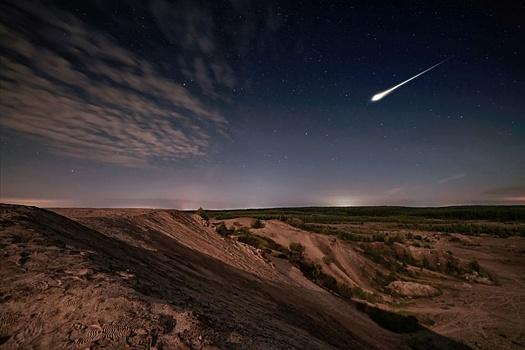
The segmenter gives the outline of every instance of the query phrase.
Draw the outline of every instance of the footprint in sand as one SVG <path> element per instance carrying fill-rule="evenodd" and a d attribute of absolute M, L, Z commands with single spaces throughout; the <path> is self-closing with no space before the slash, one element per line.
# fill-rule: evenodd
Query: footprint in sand
<path fill-rule="evenodd" d="M 131 332 L 131 328 L 125 325 L 105 325 L 103 326 L 102 327 L 102 331 L 104 335 L 104 337 L 113 341 L 116 341 L 120 339 L 128 336 Z"/>
<path fill-rule="evenodd" d="M 83 346 L 90 343 L 94 342 L 102 338 L 103 336 L 103 332 L 102 328 L 98 325 L 91 325 L 77 333 L 80 335 L 74 339 L 74 343 L 78 346 Z M 79 327 L 74 327 L 77 328 Z M 73 332 L 76 333 L 78 332 Z"/>

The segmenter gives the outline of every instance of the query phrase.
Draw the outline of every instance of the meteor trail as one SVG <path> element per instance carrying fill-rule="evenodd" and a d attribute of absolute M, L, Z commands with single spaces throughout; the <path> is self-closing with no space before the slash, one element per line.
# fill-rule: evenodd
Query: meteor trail
<path fill-rule="evenodd" d="M 436 64 L 425 70 L 410 78 L 387 90 L 378 93 L 373 96 L 372 95 L 371 101 L 374 102 L 381 100 L 384 97 L 391 93 L 398 88 L 412 80 L 425 73 L 433 69 L 448 60 L 448 58 Z"/>

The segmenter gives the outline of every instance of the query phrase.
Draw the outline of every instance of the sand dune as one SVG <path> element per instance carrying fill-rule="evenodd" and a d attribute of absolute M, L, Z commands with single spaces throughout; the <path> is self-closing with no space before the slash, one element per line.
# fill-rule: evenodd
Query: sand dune
<path fill-rule="evenodd" d="M 411 334 L 397 334 L 384 329 L 349 302 L 318 288 L 304 288 L 310 283 L 287 266 L 278 266 L 263 258 L 253 248 L 221 237 L 189 214 L 163 210 L 107 210 L 73 209 L 49 211 L 32 207 L 1 205 L 0 238 L 2 253 L 0 265 L 1 288 L 0 336 L 2 348 L 111 348 L 226 349 L 395 349 L 418 337 L 433 342 L 438 348 L 463 347 L 426 330 Z"/>

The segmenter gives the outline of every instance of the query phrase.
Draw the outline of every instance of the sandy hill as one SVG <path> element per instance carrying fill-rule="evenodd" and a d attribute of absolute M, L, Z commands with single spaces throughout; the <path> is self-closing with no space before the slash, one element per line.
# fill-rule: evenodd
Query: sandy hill
<path fill-rule="evenodd" d="M 424 329 L 408 334 L 398 334 L 382 328 L 352 303 L 342 299 L 310 283 L 285 262 L 274 263 L 264 258 L 256 249 L 220 236 L 204 223 L 189 214 L 168 210 L 117 209 L 65 209 L 50 211 L 32 207 L 0 205 L 0 279 L 0 348 L 76 348 L 239 349 L 335 349 L 466 348 Z"/>

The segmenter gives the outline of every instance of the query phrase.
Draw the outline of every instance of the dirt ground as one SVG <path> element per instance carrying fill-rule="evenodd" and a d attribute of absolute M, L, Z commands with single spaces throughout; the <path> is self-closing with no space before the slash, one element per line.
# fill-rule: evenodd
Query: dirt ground
<path fill-rule="evenodd" d="M 352 302 L 341 298 L 315 285 L 286 260 L 266 257 L 261 251 L 229 238 L 219 236 L 209 224 L 190 214 L 169 210 L 113 209 L 58 209 L 51 211 L 32 207 L 0 205 L 0 279 L 0 348 L 68 349 L 127 348 L 160 349 L 428 349 L 468 349 L 468 347 L 426 328 L 408 333 L 396 333 L 388 330 Z M 331 242 L 311 245 L 324 253 Z M 347 249 L 344 243 L 335 241 L 343 249 Z M 356 272 L 354 283 L 360 283 Z M 508 307 L 520 307 L 514 303 Z"/>
<path fill-rule="evenodd" d="M 438 255 L 450 255 L 464 261 L 477 261 L 495 279 L 488 284 L 413 267 L 418 275 L 406 276 L 405 282 L 397 281 L 389 284 L 390 293 L 379 290 L 370 282 L 369 275 L 374 270 L 386 271 L 383 267 L 378 266 L 372 262 L 360 251 L 358 242 L 343 241 L 333 236 L 308 232 L 276 220 L 267 220 L 264 228 L 251 230 L 256 234 L 270 238 L 285 247 L 294 242 L 302 244 L 308 257 L 313 261 L 320 264 L 325 272 L 344 282 L 372 291 L 383 298 L 382 308 L 415 316 L 432 330 L 440 334 L 465 343 L 474 349 L 488 350 L 525 348 L 525 241 L 524 237 L 495 238 L 486 235 L 480 236 L 469 236 L 458 234 L 437 234 L 433 232 L 417 232 L 429 248 L 424 249 L 412 247 L 409 243 L 395 243 L 411 251 L 416 255 L 422 252 Z M 364 225 L 359 226 L 361 232 L 385 232 L 390 230 L 388 226 L 374 223 L 370 226 Z M 249 225 L 250 221 L 245 218 L 226 220 L 227 225 L 233 225 L 234 222 Z M 333 262 L 329 264 L 323 263 L 323 257 L 330 253 Z M 340 228 L 346 225 L 333 225 Z M 355 224 L 346 226 L 355 228 Z M 403 293 L 399 293 L 399 289 L 404 289 Z"/>

